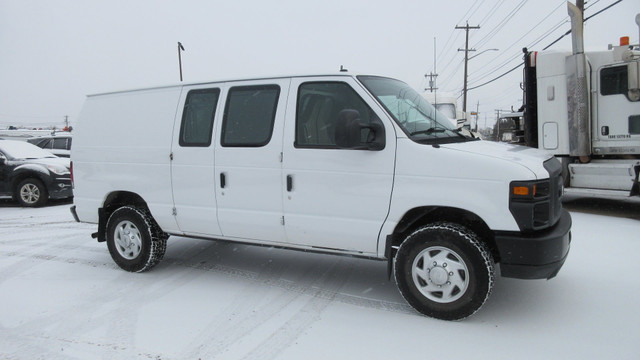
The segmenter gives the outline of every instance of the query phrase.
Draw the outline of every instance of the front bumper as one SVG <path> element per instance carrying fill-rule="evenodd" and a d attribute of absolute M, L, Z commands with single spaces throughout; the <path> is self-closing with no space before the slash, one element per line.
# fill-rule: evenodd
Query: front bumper
<path fill-rule="evenodd" d="M 73 196 L 72 186 L 70 178 L 57 177 L 52 179 L 47 185 L 48 192 L 51 199 L 63 199 L 68 198 Z"/>
<path fill-rule="evenodd" d="M 571 239 L 571 216 L 564 208 L 560 218 L 554 227 L 528 234 L 509 232 L 496 232 L 495 238 L 500 257 L 501 276 L 506 277 L 524 279 L 549 279 L 556 276 L 566 259 L 569 251 Z"/>

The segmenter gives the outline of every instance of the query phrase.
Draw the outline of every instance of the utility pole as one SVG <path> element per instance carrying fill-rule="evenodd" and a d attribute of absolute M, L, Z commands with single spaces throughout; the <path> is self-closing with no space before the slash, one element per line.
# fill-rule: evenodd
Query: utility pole
<path fill-rule="evenodd" d="M 434 92 L 434 90 L 437 90 L 435 79 L 437 78 L 438 74 L 434 74 L 433 72 L 428 73 L 430 74 L 425 74 L 425 78 L 429 78 L 428 82 L 429 86 L 428 84 L 429 87 L 424 90 L 429 90 L 430 92 Z"/>
<path fill-rule="evenodd" d="M 469 49 L 469 29 L 479 29 L 481 26 L 469 26 L 468 21 L 466 26 L 456 26 L 455 29 L 464 29 L 466 32 L 465 49 L 458 49 L 458 51 L 465 51 L 464 76 L 463 99 L 463 112 L 466 116 L 467 92 L 467 86 L 468 66 L 468 62 L 469 58 L 468 55 L 469 51 L 475 51 L 475 49 Z"/>
<path fill-rule="evenodd" d="M 496 133 L 497 131 L 496 138 L 495 136 L 497 142 L 500 142 L 500 114 L 501 110 L 497 109 L 496 110 L 497 126 Z"/>
<path fill-rule="evenodd" d="M 65 126 L 67 129 L 69 125 L 68 118 L 70 116 L 66 115 L 63 117 L 65 118 L 64 123 L 65 121 Z"/>
<path fill-rule="evenodd" d="M 478 130 L 479 113 L 479 100 L 477 103 L 476 110 L 476 114 L 475 131 L 477 134 Z"/>

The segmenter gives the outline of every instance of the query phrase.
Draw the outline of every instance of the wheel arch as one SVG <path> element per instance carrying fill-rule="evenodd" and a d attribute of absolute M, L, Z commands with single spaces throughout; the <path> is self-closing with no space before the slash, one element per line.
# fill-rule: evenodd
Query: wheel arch
<path fill-rule="evenodd" d="M 18 185 L 23 181 L 30 178 L 36 179 L 43 183 L 46 191 L 50 190 L 46 187 L 48 186 L 48 182 L 44 175 L 38 171 L 23 169 L 22 169 L 14 174 L 11 184 L 11 191 L 13 192 L 13 196 L 18 196 Z"/>
<path fill-rule="evenodd" d="M 483 219 L 476 214 L 463 209 L 452 207 L 428 206 L 414 208 L 406 212 L 396 226 L 392 234 L 387 237 L 385 255 L 389 263 L 388 269 L 390 278 L 391 274 L 392 265 L 395 253 L 404 239 L 416 229 L 425 225 L 436 222 L 449 222 L 458 224 L 466 227 L 476 233 L 482 242 L 486 244 L 495 262 L 499 262 L 500 258 L 496 244 L 494 234 Z"/>
<path fill-rule="evenodd" d="M 102 207 L 98 209 L 98 232 L 94 234 L 93 238 L 97 238 L 98 242 L 102 242 L 106 241 L 106 228 L 108 219 L 115 210 L 123 206 L 132 206 L 143 209 L 149 210 L 147 203 L 140 195 L 129 191 L 114 191 L 107 195 L 103 203 Z"/>

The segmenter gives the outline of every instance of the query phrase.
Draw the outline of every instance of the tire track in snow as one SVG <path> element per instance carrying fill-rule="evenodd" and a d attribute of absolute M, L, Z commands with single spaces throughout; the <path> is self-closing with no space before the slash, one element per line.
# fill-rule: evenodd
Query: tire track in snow
<path fill-rule="evenodd" d="M 42 316 L 28 322 L 22 323 L 11 331 L 22 336 L 38 338 L 54 338 L 58 341 L 79 344 L 85 344 L 101 347 L 104 359 L 119 358 L 167 358 L 160 354 L 152 354 L 136 347 L 135 337 L 138 326 L 139 312 L 150 300 L 154 300 L 196 278 L 193 274 L 198 269 L 188 268 L 183 271 L 172 271 L 157 281 L 151 281 L 145 276 L 158 276 L 150 273 L 136 274 L 123 271 L 111 262 L 110 265 L 118 276 L 104 283 L 94 291 L 86 293 L 79 303 L 84 304 L 81 308 L 71 306 L 48 316 Z M 86 340 L 86 334 L 90 334 L 100 328 L 104 328 L 105 335 L 99 344 L 94 341 Z M 117 289 L 115 293 L 105 294 L 100 288 Z M 91 318 L 79 318 L 80 314 L 92 314 Z M 34 333 L 28 331 L 38 327 L 40 332 Z M 65 337 L 56 337 L 52 334 L 65 334 Z M 46 323 L 46 327 L 41 326 Z"/>
<path fill-rule="evenodd" d="M 250 279 L 244 278 L 251 281 L 235 295 L 234 300 L 213 319 L 207 326 L 208 330 L 198 335 L 187 347 L 187 358 L 214 358 L 222 354 L 232 345 L 250 335 L 253 330 L 271 319 L 303 293 L 291 292 L 277 292 L 275 295 L 269 292 L 269 282 L 274 278 L 279 278 L 288 264 L 284 262 L 279 262 L 278 266 L 271 265 L 267 270 L 258 274 Z M 320 274 L 318 266 L 310 266 L 298 275 L 303 279 L 314 278 L 314 274 Z M 262 294 L 260 298 L 256 300 L 255 294 Z"/>
<path fill-rule="evenodd" d="M 287 348 L 312 324 L 320 319 L 323 312 L 335 299 L 337 294 L 347 282 L 353 271 L 353 264 L 348 264 L 346 270 L 341 266 L 341 261 L 338 261 L 327 271 L 322 276 L 319 280 L 319 285 L 309 289 L 312 291 L 315 290 L 306 304 L 278 329 L 271 332 L 273 334 L 261 343 L 254 347 L 252 351 L 245 355 L 242 359 L 272 359 Z M 320 295 L 320 293 L 329 294 L 333 294 L 327 297 Z"/>
<path fill-rule="evenodd" d="M 47 242 L 34 246 L 25 245 L 21 247 L 16 247 L 12 245 L 12 249 L 7 249 L 3 245 L 3 250 L 0 254 L 0 258 L 20 258 L 21 260 L 9 264 L 0 269 L 0 284 L 31 269 L 35 265 L 43 261 L 49 261 L 71 263 L 85 263 L 85 265 L 100 266 L 100 264 L 90 260 L 65 256 L 69 252 L 63 248 L 68 246 L 76 249 L 77 247 L 69 244 L 71 240 L 65 243 Z"/>
<path fill-rule="evenodd" d="M 45 234 L 52 237 L 57 237 L 64 233 L 69 233 L 78 236 L 85 236 L 90 239 L 89 234 L 94 231 L 95 227 L 69 225 L 65 224 L 57 224 L 45 225 L 37 224 L 33 226 L 22 226 L 24 227 L 8 226 L 4 227 L 0 226 L 0 231 L 3 239 L 10 238 L 10 241 L 17 241 L 42 234 Z"/>
<path fill-rule="evenodd" d="M 25 257 L 24 264 L 19 270 L 14 265 L 5 271 L 0 270 L 0 284 L 2 279 L 13 276 L 33 266 L 33 260 L 39 260 L 50 261 L 113 269 L 119 269 L 107 254 L 103 261 L 74 257 L 70 257 L 47 253 L 26 254 L 14 252 L 2 254 L 7 257 Z M 320 289 L 312 296 L 331 299 L 335 301 L 356 306 L 379 310 L 411 314 L 416 312 L 407 304 L 364 297 L 341 293 L 325 289 Z M 223 274 L 227 276 L 249 280 L 255 280 L 260 274 L 254 272 L 235 267 L 226 266 L 214 263 L 193 261 L 195 259 L 179 260 L 172 260 L 166 259 L 159 264 L 166 266 L 176 266 L 190 268 L 198 270 Z M 298 282 L 273 277 L 262 279 L 260 284 L 300 294 L 308 294 L 308 288 Z M 99 253 L 102 251 L 92 248 L 92 252 Z M 104 253 L 108 254 L 106 248 Z"/>

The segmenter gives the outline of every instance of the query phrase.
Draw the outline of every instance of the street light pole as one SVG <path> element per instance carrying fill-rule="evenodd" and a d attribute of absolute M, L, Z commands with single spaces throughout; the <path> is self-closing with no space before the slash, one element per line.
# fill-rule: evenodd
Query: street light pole
<path fill-rule="evenodd" d="M 493 48 L 490 49 L 487 49 L 480 52 L 470 57 L 467 56 L 467 52 L 465 52 L 465 64 L 464 79 L 463 108 L 463 112 L 466 116 L 467 91 L 468 91 L 467 83 L 468 75 L 467 69 L 468 69 L 467 63 L 470 60 L 488 51 L 499 51 L 499 49 Z M 476 132 L 478 131 L 477 126 L 478 128 L 477 119 L 478 107 L 477 105 L 476 114 Z M 469 49 L 470 52 L 472 50 L 475 51 L 475 49 Z"/>
<path fill-rule="evenodd" d="M 495 48 L 491 48 L 493 49 L 488 49 L 484 50 L 477 54 L 469 58 L 468 60 L 470 60 L 478 56 L 483 53 L 484 53 L 488 51 L 499 51 L 499 49 Z"/>
<path fill-rule="evenodd" d="M 182 83 L 183 79 L 182 70 L 181 55 L 181 51 L 183 51 L 185 50 L 181 42 L 178 42 L 178 50 L 179 64 L 180 80 Z"/>

